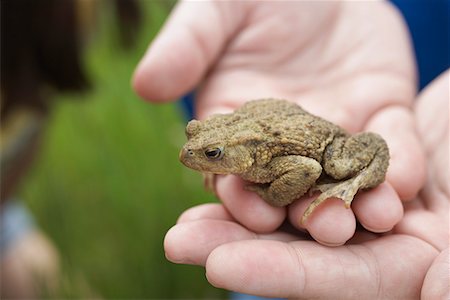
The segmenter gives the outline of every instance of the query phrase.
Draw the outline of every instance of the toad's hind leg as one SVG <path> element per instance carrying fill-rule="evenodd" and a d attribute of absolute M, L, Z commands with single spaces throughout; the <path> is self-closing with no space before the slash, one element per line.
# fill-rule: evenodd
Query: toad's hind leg
<path fill-rule="evenodd" d="M 357 174 L 350 178 L 339 183 L 328 184 L 319 197 L 312 202 L 305 211 L 301 221 L 304 224 L 309 216 L 314 210 L 318 206 L 327 199 L 335 197 L 343 200 L 347 209 L 349 208 L 356 193 L 361 189 L 374 187 L 383 182 L 388 165 L 389 159 L 389 154 L 387 146 L 383 139 L 376 134 L 368 133 L 364 133 L 356 136 L 354 138 L 362 137 L 361 145 L 367 147 L 367 153 L 357 153 L 353 159 L 353 166 L 359 168 L 362 163 L 362 158 L 368 160 L 367 164 Z M 347 170 L 337 170 L 334 168 L 328 170 L 328 174 L 336 172 L 340 175 L 345 174 L 350 177 L 355 168 Z M 349 151 L 340 151 L 338 160 L 346 156 L 355 151 L 354 148 Z M 357 143 L 359 142 L 351 139 L 350 143 Z M 359 150 L 364 151 L 363 146 Z M 368 143 L 368 139 L 373 141 Z M 342 146 L 347 143 L 341 143 Z M 334 177 L 335 173 L 330 175 Z"/>
<path fill-rule="evenodd" d="M 359 174 L 358 176 L 347 180 L 337 184 L 323 192 L 308 206 L 302 217 L 301 223 L 304 224 L 310 215 L 315 209 L 318 206 L 326 200 L 334 197 L 342 199 L 345 203 L 345 207 L 349 208 L 352 201 L 360 186 L 358 182 Z"/>

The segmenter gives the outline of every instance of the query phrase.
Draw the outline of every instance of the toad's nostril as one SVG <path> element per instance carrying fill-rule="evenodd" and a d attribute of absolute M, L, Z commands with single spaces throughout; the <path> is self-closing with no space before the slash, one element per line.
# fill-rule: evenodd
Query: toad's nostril
<path fill-rule="evenodd" d="M 194 154 L 194 153 L 191 149 L 187 149 L 187 153 L 189 156 L 193 156 Z"/>

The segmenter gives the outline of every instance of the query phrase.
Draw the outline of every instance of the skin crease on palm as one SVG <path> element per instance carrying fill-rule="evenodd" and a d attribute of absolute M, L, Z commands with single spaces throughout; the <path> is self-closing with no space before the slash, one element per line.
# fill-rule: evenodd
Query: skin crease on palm
<path fill-rule="evenodd" d="M 442 236 L 442 230 L 446 228 L 433 213 L 413 210 L 423 198 L 415 197 L 425 180 L 425 161 L 411 108 L 415 94 L 415 69 L 408 35 L 400 16 L 387 2 L 232 2 L 180 2 L 137 68 L 133 81 L 134 88 L 143 98 L 160 102 L 176 98 L 196 87 L 197 116 L 201 119 L 213 113 L 230 111 L 251 99 L 273 97 L 294 100 L 307 110 L 342 126 L 351 132 L 366 130 L 381 133 L 390 147 L 391 159 L 386 182 L 375 189 L 359 194 L 350 210 L 346 210 L 339 199 L 330 199 L 311 216 L 303 229 L 298 222 L 310 199 L 301 199 L 286 209 L 271 207 L 254 194 L 243 190 L 241 181 L 233 176 L 218 177 L 215 187 L 224 205 L 210 204 L 188 210 L 180 217 L 179 224 L 170 230 L 166 238 L 165 247 L 168 258 L 174 262 L 206 265 L 208 278 L 212 284 L 229 289 L 267 296 L 299 297 L 336 295 L 337 290 L 350 298 L 366 294 L 392 297 L 397 294 L 417 296 L 429 265 L 443 247 L 437 240 L 447 240 L 448 232 Z M 298 232 L 293 235 L 276 230 L 287 217 Z M 305 239 L 304 228 L 321 244 L 339 246 L 352 238 L 346 247 L 329 248 Z M 415 218 L 426 218 L 430 228 L 414 222 Z M 400 200 L 414 200 L 408 203 L 405 218 Z M 356 232 L 356 218 L 368 231 Z M 399 280 L 408 284 L 408 292 L 401 289 Z M 386 232 L 394 228 L 388 235 L 379 236 L 372 232 Z M 398 263 L 399 258 L 404 260 L 404 264 Z M 346 286 L 357 288 L 341 289 Z"/>

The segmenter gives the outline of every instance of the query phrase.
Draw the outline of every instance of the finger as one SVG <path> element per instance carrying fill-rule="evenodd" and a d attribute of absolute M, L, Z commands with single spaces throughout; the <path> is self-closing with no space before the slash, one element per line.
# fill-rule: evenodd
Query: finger
<path fill-rule="evenodd" d="M 232 241 L 236 241 L 248 239 L 254 239 L 256 235 L 235 222 L 208 219 L 210 220 L 200 220 L 182 223 L 174 226 L 167 232 L 164 241 L 164 247 L 167 260 L 177 263 L 200 265 L 205 265 L 208 255 L 218 246 Z"/>
<path fill-rule="evenodd" d="M 330 248 L 316 243 L 303 241 L 288 243 L 260 240 L 249 240 L 225 244 L 214 249 L 208 258 L 206 264 L 207 278 L 210 283 L 217 287 L 249 294 L 267 297 L 282 297 L 308 299 L 316 298 L 331 299 L 376 299 L 380 298 L 405 299 L 414 299 L 418 298 L 424 274 L 436 253 L 435 249 L 417 239 L 404 236 L 392 236 L 368 242 L 365 247 L 358 245 L 351 245 L 347 247 Z M 392 266 L 402 266 L 396 268 Z"/>
<path fill-rule="evenodd" d="M 328 199 L 314 210 L 314 214 L 310 215 L 305 224 L 302 225 L 300 221 L 308 205 L 314 200 L 314 199 L 317 196 L 299 200 L 290 205 L 288 211 L 289 220 L 297 229 L 306 229 L 315 240 L 324 245 L 331 246 L 338 246 L 342 245 L 352 237 L 356 228 L 356 224 L 355 217 L 351 209 L 346 209 L 342 200 L 335 198 Z"/>
<path fill-rule="evenodd" d="M 449 248 L 441 252 L 438 257 L 434 260 L 425 277 L 424 283 L 422 288 L 421 299 L 450 299 L 450 288 L 449 265 Z"/>
<path fill-rule="evenodd" d="M 274 240 L 286 242 L 304 240 L 308 238 L 300 234 L 293 234 L 281 231 L 272 232 L 267 234 L 262 234 L 258 235 L 250 231 L 238 223 L 217 219 L 213 219 L 213 217 L 205 215 L 206 219 L 200 219 L 188 222 L 179 223 L 170 229 L 167 233 L 164 242 L 164 247 L 167 259 L 173 262 L 178 263 L 200 265 L 204 266 L 207 258 L 212 251 L 219 246 L 228 243 L 238 241 L 254 239 Z"/>
<path fill-rule="evenodd" d="M 368 230 L 377 233 L 390 231 L 403 217 L 403 206 L 397 194 L 391 185 L 385 182 L 371 190 L 359 192 L 356 197 L 355 201 L 352 204 L 352 209 L 361 225 Z"/>
<path fill-rule="evenodd" d="M 201 80 L 205 73 L 220 53 L 226 42 L 240 23 L 243 12 L 238 6 L 230 16 L 229 4 L 225 2 L 215 2 L 211 1 L 205 2 L 181 1 L 172 12 L 162 30 L 147 51 L 135 71 L 133 79 L 133 87 L 140 96 L 146 99 L 154 101 L 163 101 L 176 98 L 189 91 Z"/>
<path fill-rule="evenodd" d="M 418 97 L 415 108 L 415 118 L 418 125 L 418 129 L 421 140 L 426 150 L 428 162 L 429 171 L 427 184 L 423 191 L 423 199 L 428 208 L 438 213 L 448 210 L 448 199 L 450 199 L 450 194 L 449 151 L 449 134 L 450 126 L 449 117 L 450 69 L 443 73 L 425 88 Z"/>
<path fill-rule="evenodd" d="M 388 145 L 390 153 L 390 164 L 386 176 L 387 181 L 392 185 L 402 200 L 410 200 L 415 197 L 424 184 L 426 174 L 424 153 L 418 138 L 416 131 L 413 115 L 407 108 L 399 106 L 390 106 L 380 111 L 373 116 L 367 125 L 366 130 L 378 133 L 385 139 Z"/>
<path fill-rule="evenodd" d="M 225 208 L 223 205 L 216 203 L 210 203 L 206 204 L 200 205 L 191 208 L 182 213 L 180 217 L 178 218 L 177 223 L 181 223 L 193 221 L 203 219 L 214 219 L 219 220 L 234 221 L 234 219 L 231 215 Z"/>
<path fill-rule="evenodd" d="M 235 176 L 230 175 L 226 176 L 218 176 L 216 182 L 216 192 L 228 210 L 235 219 L 249 229 L 258 233 L 265 233 L 274 231 L 279 227 L 286 217 L 286 209 L 282 207 L 273 207 L 262 200 L 256 193 L 245 190 L 243 180 Z"/>

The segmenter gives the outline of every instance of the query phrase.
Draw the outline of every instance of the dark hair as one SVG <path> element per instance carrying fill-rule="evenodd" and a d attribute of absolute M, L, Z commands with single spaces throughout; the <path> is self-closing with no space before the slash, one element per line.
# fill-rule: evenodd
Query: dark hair
<path fill-rule="evenodd" d="M 80 33 L 76 10 L 77 0 L 1 0 L 1 94 L 1 116 L 5 116 L 13 107 L 26 106 L 45 111 L 48 105 L 46 97 L 42 93 L 42 87 L 50 87 L 58 91 L 81 91 L 89 86 L 88 80 L 82 66 L 81 53 Z M 137 4 L 134 0 L 115 0 L 116 12 L 119 19 L 122 40 L 125 45 L 129 45 L 134 37 L 130 28 L 139 25 L 140 15 Z"/>

